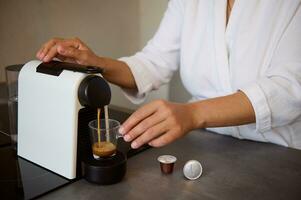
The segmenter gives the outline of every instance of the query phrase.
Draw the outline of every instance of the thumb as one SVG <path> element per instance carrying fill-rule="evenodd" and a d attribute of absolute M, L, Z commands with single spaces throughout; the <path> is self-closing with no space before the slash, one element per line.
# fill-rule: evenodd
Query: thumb
<path fill-rule="evenodd" d="M 63 56 L 67 58 L 71 58 L 75 60 L 80 60 L 82 56 L 82 51 L 77 49 L 73 47 L 69 47 L 59 46 L 58 49 L 58 53 Z"/>

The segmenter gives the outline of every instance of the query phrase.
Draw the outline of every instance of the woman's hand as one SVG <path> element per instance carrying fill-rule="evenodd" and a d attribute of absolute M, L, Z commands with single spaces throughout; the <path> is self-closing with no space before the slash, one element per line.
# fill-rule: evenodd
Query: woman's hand
<path fill-rule="evenodd" d="M 198 126 L 193 118 L 193 107 L 189 104 L 177 104 L 162 100 L 158 100 L 148 104 L 144 106 L 139 109 L 129 117 L 120 129 L 120 133 L 124 136 L 124 140 L 129 142 L 132 141 L 131 148 L 138 148 L 144 144 L 148 143 L 151 146 L 156 147 L 160 147 L 170 143 L 179 138 L 184 136 L 191 130 Z"/>
<path fill-rule="evenodd" d="M 124 141 L 132 141 L 131 148 L 138 148 L 146 143 L 154 147 L 161 147 L 185 135 L 191 130 L 198 128 L 219 127 L 245 125 L 243 124 L 255 123 L 255 112 L 247 96 L 243 92 L 239 91 L 231 95 L 209 99 L 187 104 L 178 104 L 160 100 L 146 105 L 137 110 L 133 115 L 129 117 L 120 129 L 120 133 L 124 136 Z"/>
<path fill-rule="evenodd" d="M 53 58 L 57 58 L 63 61 L 72 63 L 76 63 L 86 65 L 92 65 L 96 66 L 99 62 L 100 57 L 96 56 L 90 48 L 86 45 L 79 39 L 78 38 L 72 39 L 68 39 L 54 38 L 45 43 L 36 54 L 37 58 L 45 62 L 50 62 Z"/>
<path fill-rule="evenodd" d="M 75 63 L 85 65 L 100 67 L 104 70 L 103 75 L 106 80 L 114 84 L 124 88 L 131 89 L 137 89 L 136 83 L 133 75 L 129 67 L 126 63 L 121 61 L 108 58 L 100 57 L 94 54 L 92 50 L 79 39 L 78 38 L 72 39 L 68 39 L 54 38 L 45 43 L 41 48 L 36 54 L 37 58 L 44 62 L 50 62 L 53 58 L 57 58 L 62 61 L 71 63 Z"/>

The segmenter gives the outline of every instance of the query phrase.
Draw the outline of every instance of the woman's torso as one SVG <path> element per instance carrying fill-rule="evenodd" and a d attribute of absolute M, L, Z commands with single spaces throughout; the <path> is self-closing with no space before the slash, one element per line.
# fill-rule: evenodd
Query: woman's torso
<path fill-rule="evenodd" d="M 257 81 L 260 77 L 264 76 L 273 61 L 273 54 L 282 35 L 293 13 L 289 13 L 292 5 L 285 0 L 265 1 L 252 1 L 236 0 L 226 28 L 226 11 L 227 1 L 218 1 L 192 0 L 186 2 L 181 35 L 181 65 L 180 72 L 183 83 L 187 90 L 191 93 L 195 100 L 199 100 L 231 94 Z M 263 134 L 255 134 L 255 124 L 236 127 L 210 129 L 217 132 L 240 138 L 271 142 L 286 146 L 294 146 L 292 138 L 297 130 L 301 130 L 301 122 L 274 129 Z"/>

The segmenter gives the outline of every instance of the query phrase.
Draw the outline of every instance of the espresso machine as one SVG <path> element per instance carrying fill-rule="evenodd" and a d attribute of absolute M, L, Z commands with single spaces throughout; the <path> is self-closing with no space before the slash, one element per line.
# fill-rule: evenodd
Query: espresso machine
<path fill-rule="evenodd" d="M 117 151 L 115 155 L 110 157 L 97 160 L 92 155 L 91 143 L 89 139 L 89 132 L 88 123 L 96 118 L 97 114 L 97 108 L 102 108 L 110 103 L 111 99 L 111 91 L 109 85 L 101 76 L 102 69 L 97 67 L 66 63 L 55 61 L 44 63 L 40 61 L 31 61 L 24 65 L 19 75 L 18 95 L 18 140 L 17 155 L 23 158 L 68 179 L 74 180 L 83 177 L 90 182 L 98 184 L 112 184 L 121 181 L 126 172 L 126 156 L 122 151 Z"/>

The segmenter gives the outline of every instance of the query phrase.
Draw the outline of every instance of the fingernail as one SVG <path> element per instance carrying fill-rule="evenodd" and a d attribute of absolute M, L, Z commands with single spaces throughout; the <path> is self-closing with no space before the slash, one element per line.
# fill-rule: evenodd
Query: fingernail
<path fill-rule="evenodd" d="M 132 142 L 131 145 L 132 148 L 134 149 L 138 148 L 138 143 L 136 142 Z"/>
<path fill-rule="evenodd" d="M 119 133 L 123 135 L 125 134 L 124 128 L 122 127 L 119 128 Z"/>
<path fill-rule="evenodd" d="M 45 55 L 42 53 L 39 55 L 40 60 L 44 60 L 43 59 Z"/>
<path fill-rule="evenodd" d="M 49 60 L 49 56 L 45 56 L 43 59 L 44 62 L 48 62 Z"/>
<path fill-rule="evenodd" d="M 125 135 L 124 138 L 125 141 L 128 142 L 130 141 L 130 136 L 129 135 Z"/>

